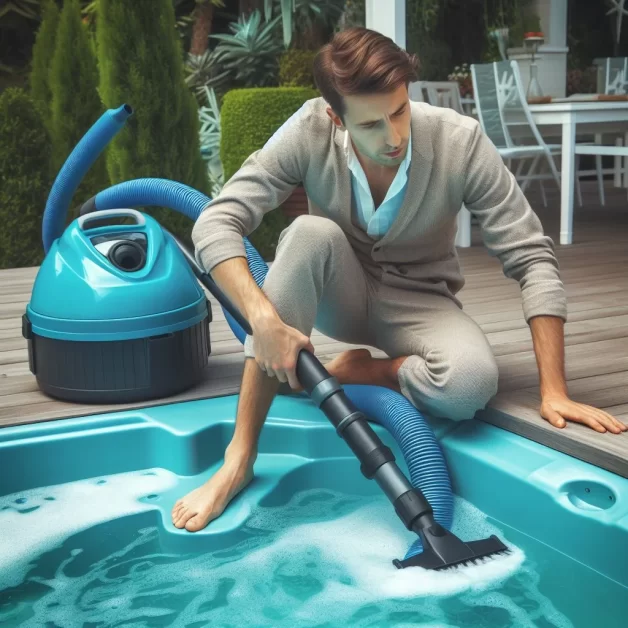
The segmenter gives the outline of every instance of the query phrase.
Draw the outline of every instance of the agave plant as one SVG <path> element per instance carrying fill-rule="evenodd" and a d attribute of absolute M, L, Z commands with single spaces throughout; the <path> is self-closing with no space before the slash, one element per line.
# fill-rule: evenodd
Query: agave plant
<path fill-rule="evenodd" d="M 314 22 L 318 22 L 327 28 L 333 28 L 342 15 L 345 8 L 346 0 L 264 0 L 264 13 L 266 21 L 270 21 L 278 8 L 283 28 L 283 39 L 286 49 L 291 44 L 294 24 L 298 24 L 303 28 L 310 28 Z"/>
<path fill-rule="evenodd" d="M 231 72 L 222 68 L 217 58 L 215 51 L 207 50 L 201 55 L 196 55 L 189 53 L 184 67 L 185 73 L 185 80 L 189 87 L 193 90 L 200 102 L 206 95 L 205 87 L 208 87 L 214 90 L 221 92 L 229 87 Z"/>
<path fill-rule="evenodd" d="M 279 15 L 263 25 L 260 12 L 255 10 L 248 16 L 240 16 L 237 23 L 232 23 L 228 26 L 233 34 L 216 34 L 209 37 L 220 41 L 214 51 L 214 61 L 231 74 L 234 82 L 244 87 L 263 86 L 275 84 L 278 70 L 278 56 L 282 49 L 282 45 L 276 36 L 275 29 L 278 23 Z"/>
<path fill-rule="evenodd" d="M 221 121 L 220 112 L 220 108 L 216 94 L 213 88 L 209 88 L 205 86 L 203 90 L 209 106 L 203 106 L 199 108 L 200 131 L 199 132 L 201 153 L 207 164 L 208 175 L 212 188 L 212 196 L 217 196 L 224 183 L 224 173 L 220 155 Z"/>

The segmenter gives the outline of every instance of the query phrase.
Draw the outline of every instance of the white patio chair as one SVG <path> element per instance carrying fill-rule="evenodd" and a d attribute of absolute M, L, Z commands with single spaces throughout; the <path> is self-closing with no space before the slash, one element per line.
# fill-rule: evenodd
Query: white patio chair
<path fill-rule="evenodd" d="M 428 101 L 432 105 L 451 108 L 459 113 L 464 114 L 460 93 L 460 87 L 458 83 L 454 81 L 424 81 L 424 88 L 427 93 Z"/>
<path fill-rule="evenodd" d="M 604 93 L 610 95 L 615 94 L 622 95 L 628 93 L 628 57 L 612 57 L 605 59 L 604 83 L 605 87 Z"/>
<path fill-rule="evenodd" d="M 531 181 L 538 180 L 540 184 L 544 205 L 548 205 L 542 180 L 553 179 L 559 188 L 561 183 L 554 156 L 561 154 L 562 148 L 561 144 L 547 144 L 538 130 L 529 110 L 517 62 L 513 61 L 501 61 L 488 64 L 473 64 L 471 67 L 478 117 L 483 130 L 492 141 L 510 168 L 512 159 L 520 159 L 518 170 L 514 173 L 524 193 Z M 577 170 L 576 184 L 579 204 L 582 205 L 580 178 L 590 173 Z M 535 169 L 545 161 L 549 167 L 549 172 L 540 175 Z M 602 190 L 603 185 L 601 167 L 597 168 L 598 187 Z M 528 159 L 533 159 L 527 174 L 522 172 L 524 163 Z M 513 142 L 513 135 L 517 138 L 518 143 Z"/>
<path fill-rule="evenodd" d="M 426 102 L 425 97 L 423 93 L 423 81 L 414 81 L 409 84 L 408 88 L 408 92 L 410 100 L 421 102 Z"/>
<path fill-rule="evenodd" d="M 628 93 L 628 57 L 610 57 L 608 58 L 600 59 L 603 70 L 603 86 L 604 94 L 613 95 L 624 95 Z M 628 146 L 628 131 L 621 133 L 607 133 L 603 134 L 599 133 L 595 133 L 595 143 L 599 145 L 604 145 L 604 135 L 610 136 L 616 147 Z M 604 169 L 603 174 L 614 174 L 614 184 L 617 188 L 622 186 L 622 178 L 621 155 L 614 153 L 614 168 L 610 169 Z M 623 174 L 623 186 L 628 188 L 628 157 L 624 157 Z M 596 159 L 600 160 L 602 155 L 596 155 Z M 602 198 L 602 206 L 605 202 Z"/>
<path fill-rule="evenodd" d="M 434 106 L 451 108 L 464 115 L 465 113 L 463 109 L 461 101 L 459 84 L 454 81 L 417 81 L 414 88 L 416 92 L 420 92 L 423 100 Z M 469 247 L 471 244 L 471 226 L 472 218 L 467 208 L 463 205 L 460 210 L 458 216 L 458 228 L 456 236 L 455 245 L 462 247 Z"/>

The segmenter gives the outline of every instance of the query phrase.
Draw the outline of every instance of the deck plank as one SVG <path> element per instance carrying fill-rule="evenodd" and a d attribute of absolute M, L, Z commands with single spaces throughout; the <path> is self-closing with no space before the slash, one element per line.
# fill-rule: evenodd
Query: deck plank
<path fill-rule="evenodd" d="M 625 209 L 625 191 L 614 188 L 608 183 L 606 207 L 598 207 L 590 186 L 584 193 L 585 206 L 577 210 L 574 222 L 575 242 L 570 246 L 555 246 L 568 299 L 569 315 L 565 330 L 567 380 L 573 400 L 602 408 L 628 423 L 628 279 L 624 270 L 628 267 L 628 213 Z M 477 418 L 624 476 L 628 478 L 628 435 L 600 434 L 587 427 L 570 422 L 564 429 L 556 429 L 539 416 L 538 372 L 530 331 L 523 317 L 520 289 L 517 283 L 505 277 L 498 260 L 487 255 L 478 231 L 474 225 L 472 247 L 458 251 L 466 283 L 459 295 L 465 311 L 478 323 L 490 342 L 500 369 L 499 392 L 486 409 L 478 413 Z M 206 378 L 193 389 L 173 397 L 134 404 L 110 405 L 69 404 L 51 399 L 41 393 L 28 367 L 26 345 L 21 333 L 22 318 L 38 268 L 0 270 L 0 427 L 113 411 L 124 408 L 139 408 L 238 393 L 244 359 L 242 346 L 230 329 L 221 308 L 210 295 L 214 319 L 211 324 L 212 352 Z M 312 339 L 318 358 L 325 362 L 353 345 L 338 342 L 314 330 Z M 558 243 L 559 198 L 550 195 L 549 207 L 535 206 L 547 233 Z M 382 352 L 373 349 L 374 356 L 385 357 Z"/>

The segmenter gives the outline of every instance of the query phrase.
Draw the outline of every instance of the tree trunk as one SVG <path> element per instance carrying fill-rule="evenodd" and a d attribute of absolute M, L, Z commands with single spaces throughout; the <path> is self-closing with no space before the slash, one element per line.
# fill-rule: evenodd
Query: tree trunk
<path fill-rule="evenodd" d="M 214 7 L 210 0 L 206 0 L 198 4 L 195 10 L 195 16 L 191 40 L 190 53 L 194 55 L 201 55 L 205 53 L 208 48 L 208 38 L 211 31 L 214 11 Z"/>
<path fill-rule="evenodd" d="M 248 15 L 256 9 L 260 10 L 260 12 L 263 12 L 263 4 L 262 0 L 239 0 L 239 14 L 244 15 Z"/>
<path fill-rule="evenodd" d="M 314 21 L 310 27 L 306 29 L 300 34 L 298 43 L 293 41 L 293 46 L 304 50 L 310 50 L 315 51 L 325 44 L 328 38 L 331 33 L 327 33 L 324 25 L 318 21 Z"/>

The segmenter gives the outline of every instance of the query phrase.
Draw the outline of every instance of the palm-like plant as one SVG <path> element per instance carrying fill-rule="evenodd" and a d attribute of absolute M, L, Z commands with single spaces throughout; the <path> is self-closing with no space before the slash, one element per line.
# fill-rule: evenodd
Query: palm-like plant
<path fill-rule="evenodd" d="M 217 92 L 222 92 L 228 88 L 230 80 L 231 74 L 230 70 L 225 70 L 218 61 L 216 51 L 208 50 L 201 55 L 196 55 L 189 53 L 185 65 L 185 80 L 187 84 L 195 93 L 201 103 L 206 95 L 205 87 L 207 87 Z"/>
<path fill-rule="evenodd" d="M 266 21 L 270 21 L 278 9 L 283 28 L 283 39 L 286 49 L 291 44 L 294 27 L 297 23 L 301 28 L 311 29 L 315 23 L 325 28 L 332 29 L 340 18 L 345 8 L 346 0 L 264 0 L 264 13 Z"/>
<path fill-rule="evenodd" d="M 240 16 L 237 23 L 230 24 L 229 28 L 233 34 L 218 34 L 209 36 L 219 41 L 215 51 L 214 61 L 220 64 L 223 69 L 230 73 L 235 83 L 244 87 L 272 85 L 276 83 L 278 70 L 278 56 L 282 49 L 282 45 L 276 36 L 275 29 L 278 23 L 279 16 L 272 19 L 262 26 L 260 11 L 255 10 L 248 16 Z"/>
<path fill-rule="evenodd" d="M 199 132 L 201 153 L 207 164 L 207 168 L 208 176 L 210 180 L 212 196 L 217 196 L 224 182 L 224 173 L 220 156 L 221 121 L 220 114 L 220 108 L 216 94 L 213 88 L 203 87 L 208 106 L 199 107 L 199 114 L 200 128 Z"/>

